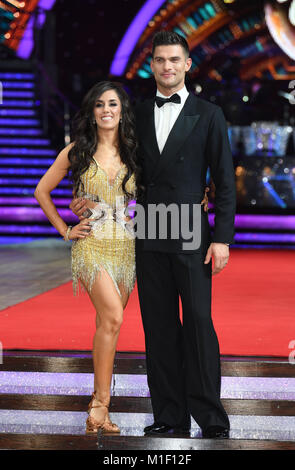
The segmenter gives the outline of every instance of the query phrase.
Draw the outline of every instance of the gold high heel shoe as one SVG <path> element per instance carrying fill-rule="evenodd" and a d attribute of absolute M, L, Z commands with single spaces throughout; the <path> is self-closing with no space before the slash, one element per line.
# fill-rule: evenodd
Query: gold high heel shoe
<path fill-rule="evenodd" d="M 100 430 L 105 433 L 120 433 L 120 429 L 114 422 L 113 424 L 108 415 L 108 410 L 109 404 L 104 404 L 96 398 L 95 393 L 97 391 L 94 391 L 90 402 L 88 406 L 88 413 L 90 413 L 91 408 L 97 408 L 106 407 L 106 414 L 104 419 L 102 423 L 99 423 L 96 419 L 89 415 L 86 421 L 86 433 L 96 433 Z M 99 404 L 97 405 L 91 405 L 95 398 Z"/>

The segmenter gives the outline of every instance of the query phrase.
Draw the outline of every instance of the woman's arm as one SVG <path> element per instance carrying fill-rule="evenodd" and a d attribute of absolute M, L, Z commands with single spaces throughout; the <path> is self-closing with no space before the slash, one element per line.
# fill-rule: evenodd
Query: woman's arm
<path fill-rule="evenodd" d="M 69 151 L 74 144 L 70 143 L 60 152 L 54 162 L 40 180 L 35 190 L 34 195 L 43 211 L 51 223 L 64 238 L 64 236 L 68 227 L 58 213 L 57 209 L 52 201 L 50 193 L 57 187 L 60 182 L 67 174 L 70 163 L 68 156 Z"/>

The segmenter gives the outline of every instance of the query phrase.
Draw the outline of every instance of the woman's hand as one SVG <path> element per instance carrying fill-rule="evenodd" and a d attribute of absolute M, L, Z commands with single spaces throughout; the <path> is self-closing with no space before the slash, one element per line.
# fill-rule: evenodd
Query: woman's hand
<path fill-rule="evenodd" d="M 208 200 L 207 193 L 210 189 L 211 188 L 207 187 L 205 189 L 204 197 L 202 201 L 201 200 L 201 205 L 204 205 L 204 211 L 207 212 L 208 210 Z"/>
<path fill-rule="evenodd" d="M 82 239 L 86 237 L 90 234 L 91 230 L 91 224 L 88 219 L 83 219 L 80 223 L 74 226 L 71 230 L 68 237 L 70 241 L 71 240 L 78 239 Z"/>

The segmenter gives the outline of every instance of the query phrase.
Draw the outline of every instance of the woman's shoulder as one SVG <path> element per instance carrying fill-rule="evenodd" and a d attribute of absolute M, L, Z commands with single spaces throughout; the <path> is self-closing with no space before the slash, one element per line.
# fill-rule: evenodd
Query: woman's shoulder
<path fill-rule="evenodd" d="M 56 159 L 61 160 L 68 160 L 68 155 L 70 150 L 72 149 L 75 144 L 75 142 L 71 142 L 62 149 L 59 152 Z"/>

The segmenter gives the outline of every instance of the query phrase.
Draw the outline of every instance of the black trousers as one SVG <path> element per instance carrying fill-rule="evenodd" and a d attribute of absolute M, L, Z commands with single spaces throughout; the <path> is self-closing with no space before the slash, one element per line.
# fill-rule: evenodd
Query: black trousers
<path fill-rule="evenodd" d="M 136 257 L 137 281 L 140 305 L 145 336 L 147 376 L 155 422 L 161 422 L 177 427 L 190 428 L 190 415 L 203 430 L 212 425 L 221 425 L 229 428 L 229 420 L 220 400 L 220 390 L 221 380 L 219 346 L 211 316 L 211 307 L 212 263 L 204 264 L 204 254 L 196 253 L 191 254 L 144 251 L 137 250 Z M 182 302 L 183 320 L 182 325 L 179 315 L 179 294 Z"/>

